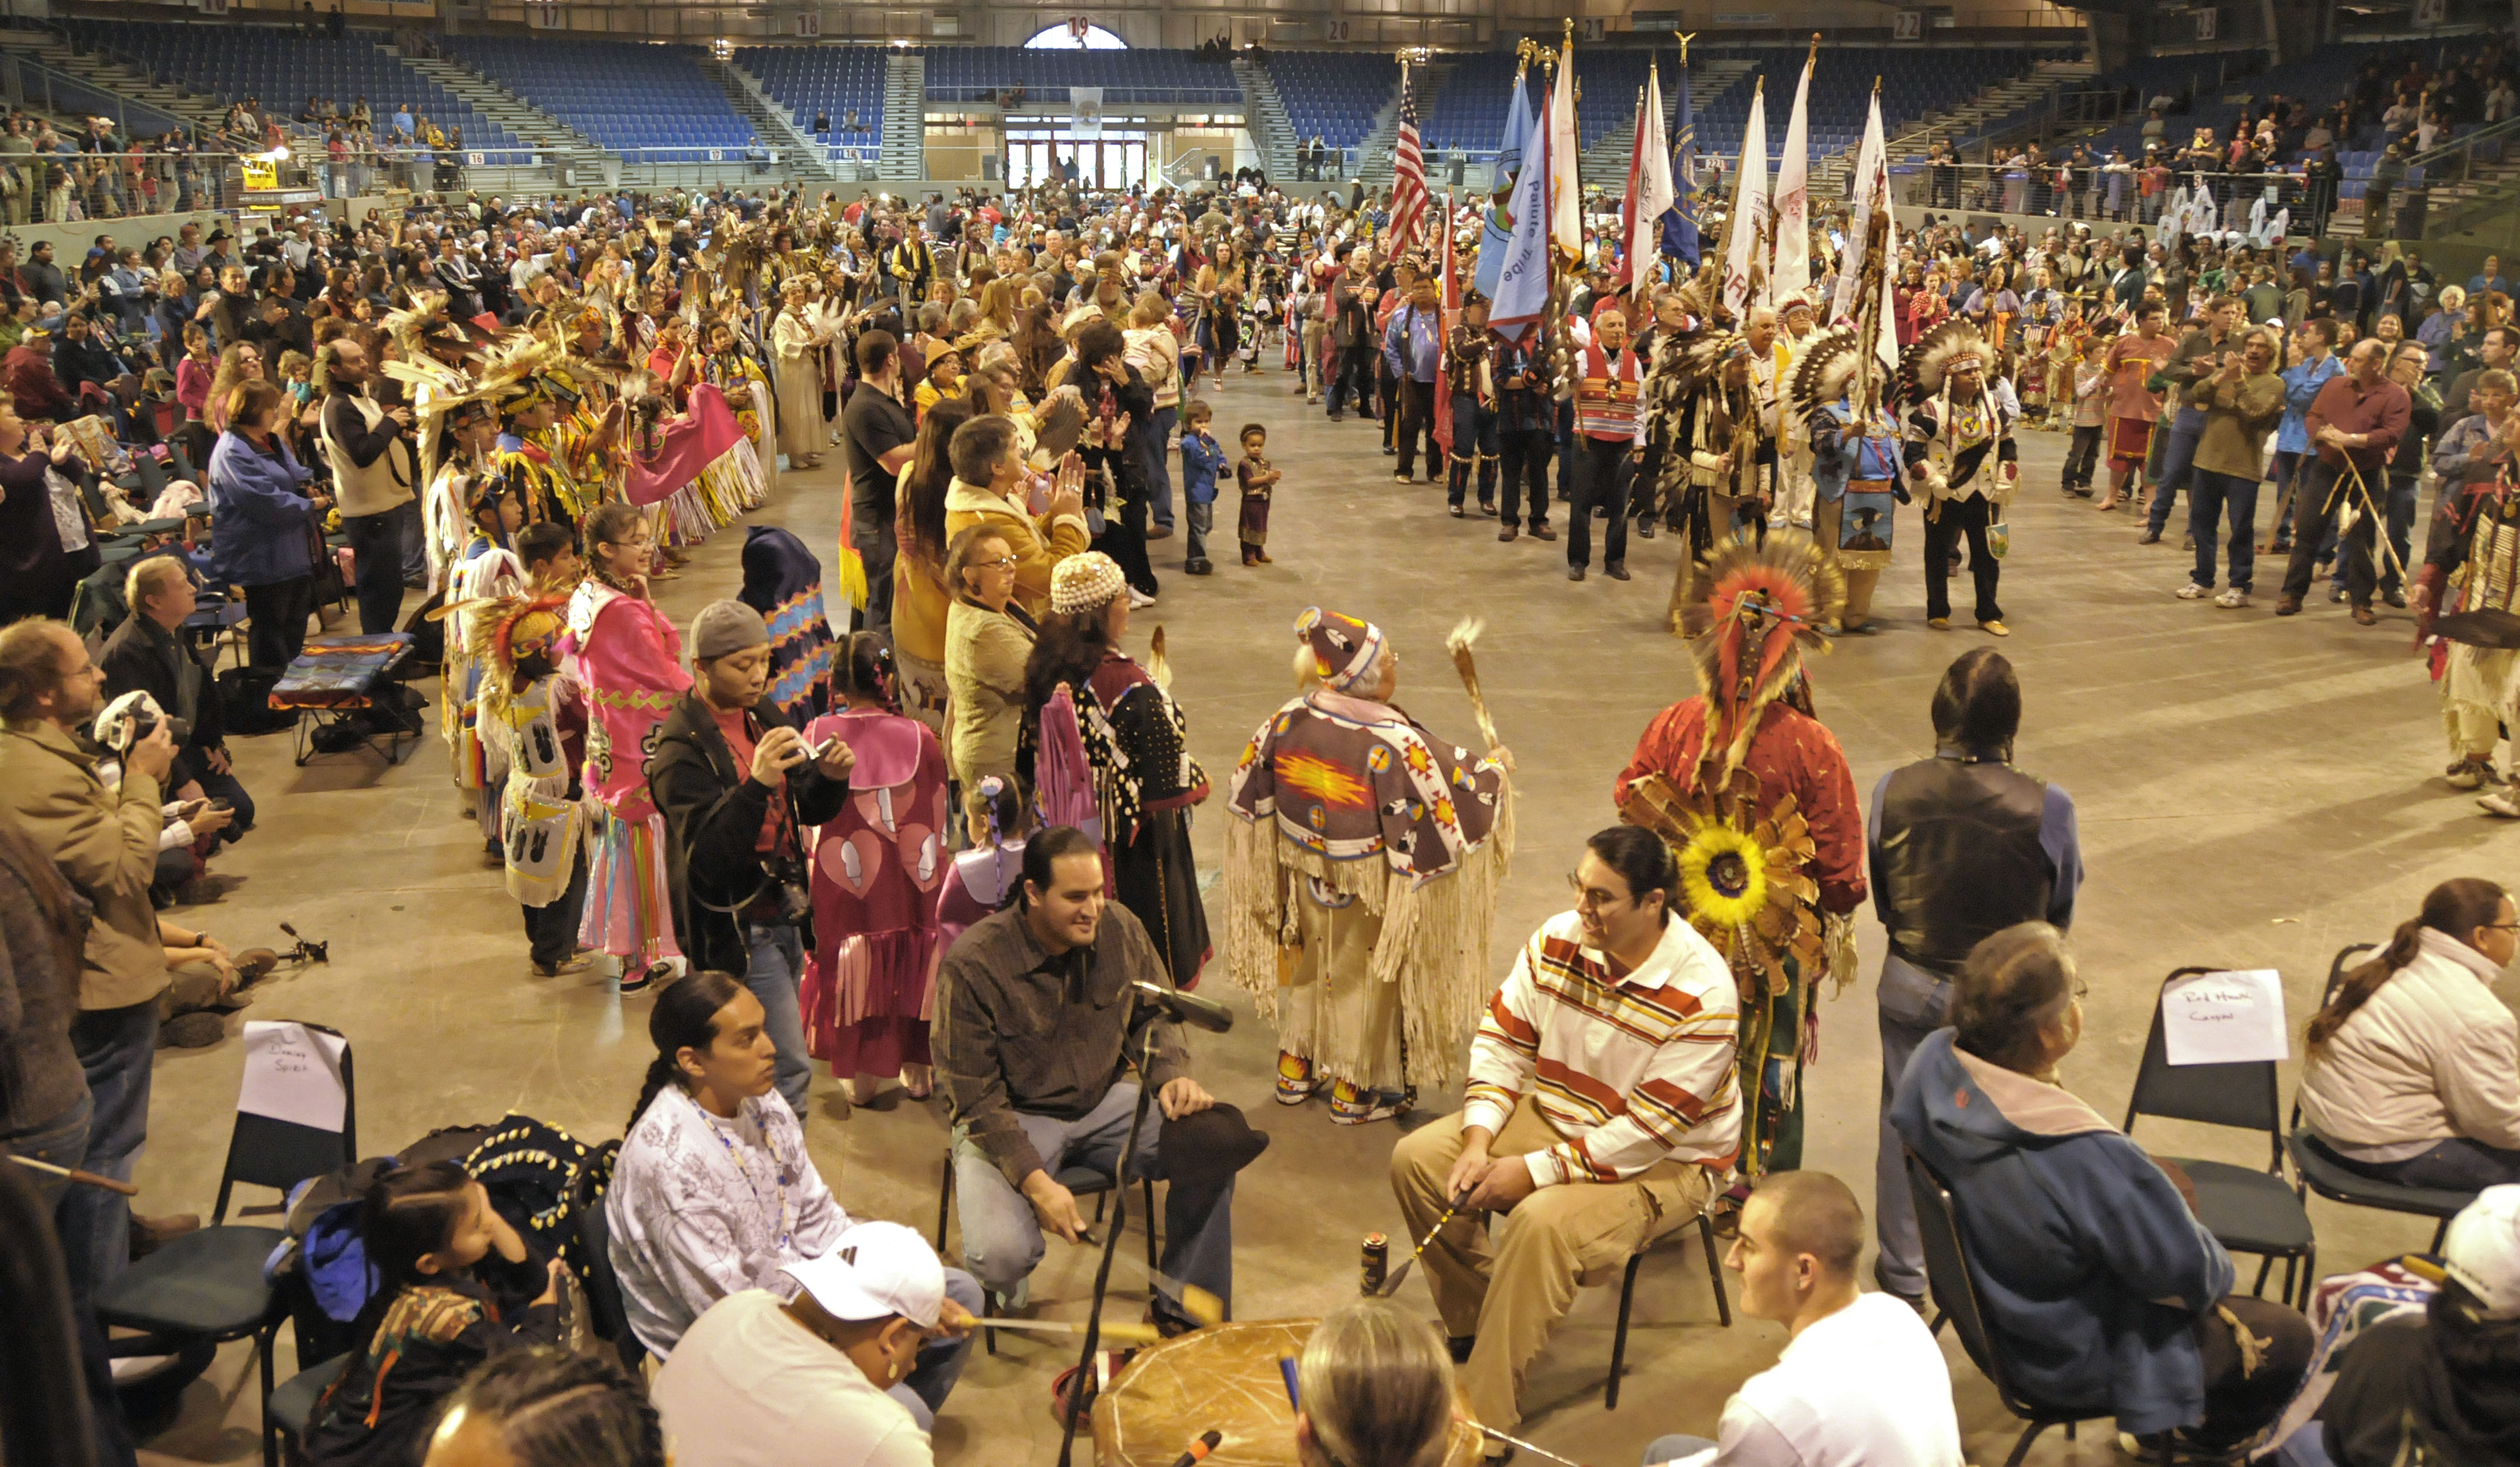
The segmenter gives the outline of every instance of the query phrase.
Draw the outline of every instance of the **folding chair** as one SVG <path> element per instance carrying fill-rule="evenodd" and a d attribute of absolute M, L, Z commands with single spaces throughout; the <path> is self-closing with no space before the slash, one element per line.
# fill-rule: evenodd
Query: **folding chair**
<path fill-rule="evenodd" d="M 2302 1122 L 2298 1090 L 2290 1115 L 2286 1144 L 2299 1179 L 2298 1196 L 2314 1190 L 2323 1198 L 2343 1204 L 2438 1219 L 2429 1251 L 2439 1252 L 2451 1218 L 2475 1199 L 2476 1193 L 2408 1186 L 2371 1177 L 2346 1167 Z M 2378 950 L 2375 944 L 2348 944 L 2335 955 L 2322 994 L 2321 1007 L 2330 1001 L 2359 958 Z"/>
<path fill-rule="evenodd" d="M 1931 1294 L 1941 1312 L 1931 1328 L 1938 1334 L 1946 1323 L 1952 1325 L 1967 1355 L 1996 1388 L 2005 1409 L 2026 1424 L 2003 1467 L 2018 1467 L 2039 1436 L 2051 1427 L 2063 1425 L 2070 1441 L 2080 1420 L 2114 1417 L 2114 1406 L 2106 1401 L 2079 1404 L 2034 1400 L 2010 1374 L 2009 1362 L 1977 1295 L 1958 1206 L 1946 1182 L 1920 1158 L 1903 1146 L 1906 1171 L 1919 1228 Z M 2165 1445 L 2161 1461 L 2170 1461 L 2170 1449 Z"/>
<path fill-rule="evenodd" d="M 1095 1223 L 1102 1224 L 1106 1214 L 1107 1194 L 1118 1181 L 1112 1173 L 1085 1166 L 1065 1166 L 1057 1169 L 1054 1179 L 1077 1198 L 1091 1195 L 1096 1198 Z M 944 1254 L 955 1184 L 954 1143 L 950 1138 L 945 1148 L 935 1238 L 937 1253 Z M 1153 1178 L 1141 1176 L 1146 1264 L 1150 1273 L 1159 1269 L 1158 1241 Z M 995 1330 L 984 1330 L 984 1344 L 989 1353 L 995 1354 Z"/>
<path fill-rule="evenodd" d="M 1623 1274 L 1610 1367 L 1604 1386 L 1604 1410 L 1616 1410 L 1627 1345 L 1635 1285 L 1641 1263 L 1657 1243 L 1678 1233 L 1678 1228 L 1651 1238 L 1628 1259 Z M 1711 1218 L 1702 1212 L 1695 1220 L 1722 1327 L 1730 1328 L 1733 1321 Z"/>
<path fill-rule="evenodd" d="M 299 1182 L 356 1162 L 354 1083 L 350 1051 L 345 1041 L 338 1052 L 341 1123 L 338 1130 L 247 1112 L 238 1110 L 210 1226 L 174 1238 L 136 1262 L 96 1303 L 102 1323 L 144 1331 L 143 1340 L 117 1342 L 117 1351 L 152 1353 L 200 1339 L 215 1344 L 251 1338 L 259 1360 L 264 1467 L 278 1467 L 278 1441 L 273 1429 L 274 1367 L 271 1349 L 287 1306 L 264 1276 L 265 1260 L 290 1236 L 283 1228 L 225 1223 L 233 1189 L 240 1182 L 285 1193 Z M 338 1031 L 307 1024 L 305 1030 L 339 1039 Z"/>
<path fill-rule="evenodd" d="M 605 1210 L 605 1197 L 621 1143 L 616 1140 L 606 1143 L 592 1154 L 580 1182 L 574 1208 L 578 1237 L 586 1258 L 587 1292 L 594 1333 L 611 1344 L 626 1368 L 636 1375 L 647 1351 L 630 1326 L 618 1279 L 608 1255 L 608 1217 Z"/>
<path fill-rule="evenodd" d="M 2271 1061 L 2172 1066 L 2167 1059 L 2162 995 L 2172 984 L 2216 969 L 2192 966 L 2176 969 L 2162 983 L 2124 1125 L 2130 1136 L 2137 1116 L 2148 1115 L 2263 1132 L 2271 1154 L 2266 1170 L 2199 1159 L 2171 1158 L 2194 1183 L 2196 1216 L 2227 1250 L 2262 1257 L 2252 1293 L 2261 1295 L 2274 1260 L 2287 1262 L 2282 1303 L 2294 1304 L 2297 1283 L 2303 1305 L 2315 1276 L 2316 1239 L 2300 1194 L 2284 1176 L 2276 1065 Z"/>

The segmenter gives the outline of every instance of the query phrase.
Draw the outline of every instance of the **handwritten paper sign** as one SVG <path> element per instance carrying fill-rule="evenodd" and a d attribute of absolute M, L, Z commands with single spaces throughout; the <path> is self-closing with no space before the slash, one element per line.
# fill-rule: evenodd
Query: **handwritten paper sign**
<path fill-rule="evenodd" d="M 293 1022 L 248 1022 L 246 1027 L 246 1065 L 238 1107 L 242 1112 L 326 1130 L 338 1131 L 343 1127 L 346 1104 L 340 1062 L 347 1043 L 341 1038 Z"/>
<path fill-rule="evenodd" d="M 2169 986 L 2162 994 L 2164 1033 L 2167 1062 L 2174 1066 L 2285 1060 L 2289 1052 L 2281 979 L 2275 969 L 2200 973 Z"/>

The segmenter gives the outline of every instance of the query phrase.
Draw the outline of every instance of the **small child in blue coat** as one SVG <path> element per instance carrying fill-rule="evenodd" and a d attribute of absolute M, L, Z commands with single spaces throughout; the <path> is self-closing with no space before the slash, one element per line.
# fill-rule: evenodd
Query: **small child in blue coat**
<path fill-rule="evenodd" d="M 1210 574 L 1213 568 L 1206 554 L 1205 539 L 1212 527 L 1217 480 L 1228 459 L 1208 430 L 1213 411 L 1205 401 L 1192 400 L 1183 409 L 1181 446 L 1188 516 L 1186 573 L 1196 575 Z"/>

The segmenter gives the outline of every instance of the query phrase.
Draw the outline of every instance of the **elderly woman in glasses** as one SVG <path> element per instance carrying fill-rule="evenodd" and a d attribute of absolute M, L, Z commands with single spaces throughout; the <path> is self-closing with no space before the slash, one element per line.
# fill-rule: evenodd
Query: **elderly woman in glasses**
<path fill-rule="evenodd" d="M 1013 780 L 1022 723 L 1026 665 L 1038 634 L 1037 622 L 1014 596 L 1018 560 L 1005 531 L 992 522 L 967 526 L 955 535 L 945 558 L 944 578 L 954 600 L 947 612 L 944 667 L 948 698 L 947 769 L 961 791 L 966 817 L 975 843 L 987 838 L 987 799 L 979 792 L 984 779 Z"/>
<path fill-rule="evenodd" d="M 2059 1081 L 2056 1067 L 2081 1039 L 2085 992 L 2061 932 L 2045 922 L 2024 922 L 1982 939 L 1964 961 L 1949 1000 L 1950 1027 L 1928 1035 L 1912 1060 L 1892 1103 L 1890 1123 L 1953 1197 L 1980 1307 L 2027 1397 L 2109 1413 L 2152 1452 L 2173 1433 L 2180 1446 L 2221 1452 L 2245 1442 L 2281 1411 L 2306 1371 L 2314 1338 L 2306 1321 L 2289 1307 L 2231 1293 L 2235 1269 L 2224 1247 L 2193 1215 L 2193 1189 L 2183 1174 L 2155 1161 Z"/>

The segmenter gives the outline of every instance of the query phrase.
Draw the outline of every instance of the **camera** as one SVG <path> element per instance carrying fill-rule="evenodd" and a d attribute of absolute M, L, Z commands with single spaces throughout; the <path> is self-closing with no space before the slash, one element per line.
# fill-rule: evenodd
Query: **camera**
<path fill-rule="evenodd" d="M 111 701 L 98 715 L 91 729 L 96 742 L 111 753 L 125 755 L 152 735 L 161 723 L 167 727 L 170 739 L 179 747 L 187 741 L 192 730 L 188 721 L 167 713 L 146 690 L 134 690 Z"/>

